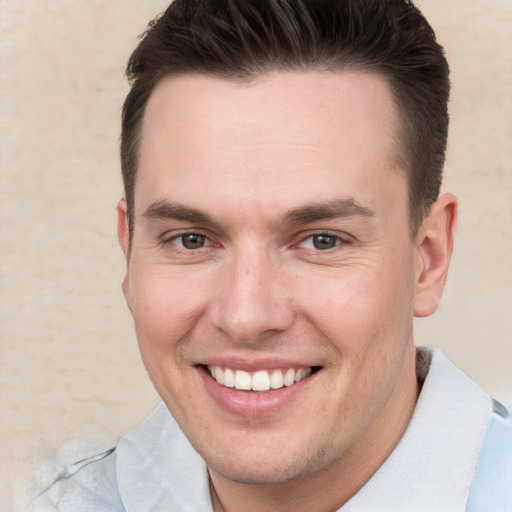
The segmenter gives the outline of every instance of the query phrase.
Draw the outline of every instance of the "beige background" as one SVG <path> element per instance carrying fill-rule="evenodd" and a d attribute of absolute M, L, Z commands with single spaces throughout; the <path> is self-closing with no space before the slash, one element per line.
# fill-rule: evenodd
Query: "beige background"
<path fill-rule="evenodd" d="M 118 160 L 120 106 L 127 90 L 123 74 L 125 63 L 147 21 L 165 6 L 165 0 L 8 0 L 0 2 L 0 444 L 0 511 L 14 508 L 14 483 L 55 452 L 60 443 L 87 423 L 107 427 L 114 438 L 131 429 L 150 412 L 157 400 L 139 360 L 136 342 L 120 288 L 124 265 L 115 237 L 115 203 L 122 193 Z M 512 309 L 512 1 L 508 0 L 423 0 L 418 3 L 432 23 L 446 49 L 452 69 L 453 91 L 451 108 L 452 122 L 445 189 L 457 193 L 462 204 L 456 252 L 443 301 L 436 316 L 417 322 L 417 343 L 441 346 L 455 362 L 486 389 L 504 402 L 512 402 L 512 348 L 509 328 Z"/>

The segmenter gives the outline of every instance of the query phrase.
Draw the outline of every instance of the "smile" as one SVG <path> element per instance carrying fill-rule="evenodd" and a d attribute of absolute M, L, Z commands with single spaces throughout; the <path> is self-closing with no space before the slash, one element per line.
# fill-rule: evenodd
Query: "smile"
<path fill-rule="evenodd" d="M 301 381 L 307 377 L 312 373 L 313 368 L 302 368 L 298 369 L 290 368 L 284 370 L 280 369 L 266 370 L 259 370 L 251 373 L 246 371 L 228 368 L 223 368 L 219 366 L 207 366 L 208 370 L 211 376 L 220 384 L 225 387 L 243 391 L 267 391 L 271 389 L 275 390 L 290 386 Z"/>

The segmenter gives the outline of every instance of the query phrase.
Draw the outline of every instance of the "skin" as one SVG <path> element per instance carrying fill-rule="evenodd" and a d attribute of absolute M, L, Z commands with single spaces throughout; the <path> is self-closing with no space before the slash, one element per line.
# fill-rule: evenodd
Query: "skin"
<path fill-rule="evenodd" d="M 435 310 L 444 285 L 452 247 L 456 215 L 456 199 L 447 193 L 439 198 L 413 241 L 410 236 L 406 171 L 398 167 L 396 136 L 400 119 L 386 80 L 376 74 L 347 72 L 278 72 L 243 83 L 199 75 L 183 75 L 163 78 L 152 93 L 144 116 L 134 206 L 134 234 L 130 245 L 125 201 L 118 203 L 118 238 L 128 261 L 124 292 L 133 316 L 142 356 L 152 382 L 194 447 L 207 462 L 212 484 L 212 501 L 215 511 L 336 510 L 359 490 L 390 454 L 408 425 L 418 394 L 412 324 L 414 316 L 427 316 Z M 203 365 L 213 362 L 230 366 L 304 365 L 321 369 L 300 383 L 294 396 L 265 414 L 253 399 L 245 415 L 227 411 L 206 391 Z M 190 250 L 183 245 L 189 232 L 201 235 L 205 245 Z M 316 244 L 326 234 L 329 247 Z"/>

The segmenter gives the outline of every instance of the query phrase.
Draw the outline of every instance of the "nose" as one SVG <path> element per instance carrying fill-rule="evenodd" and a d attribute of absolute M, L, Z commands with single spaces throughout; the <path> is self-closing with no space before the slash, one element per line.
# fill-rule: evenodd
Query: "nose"
<path fill-rule="evenodd" d="M 215 328 L 220 330 L 233 341 L 245 344 L 256 344 L 268 338 L 268 335 L 279 333 L 287 330 L 292 324 L 294 320 L 294 307 L 292 301 L 289 297 L 285 279 L 279 264 L 266 255 L 252 250 L 251 254 L 240 254 L 230 262 L 229 268 L 220 278 L 221 282 L 216 299 L 211 309 L 211 318 Z"/>

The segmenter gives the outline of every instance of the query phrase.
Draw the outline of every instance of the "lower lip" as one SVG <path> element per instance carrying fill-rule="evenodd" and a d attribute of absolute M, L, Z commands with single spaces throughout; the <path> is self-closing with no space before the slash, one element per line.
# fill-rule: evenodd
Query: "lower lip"
<path fill-rule="evenodd" d="M 254 419 L 268 417 L 276 414 L 292 404 L 300 395 L 305 392 L 312 379 L 316 377 L 316 373 L 311 374 L 303 380 L 288 387 L 263 392 L 245 391 L 240 391 L 233 388 L 228 388 L 218 383 L 202 368 L 198 368 L 197 370 L 208 393 L 215 403 L 225 411 L 233 415 Z"/>

